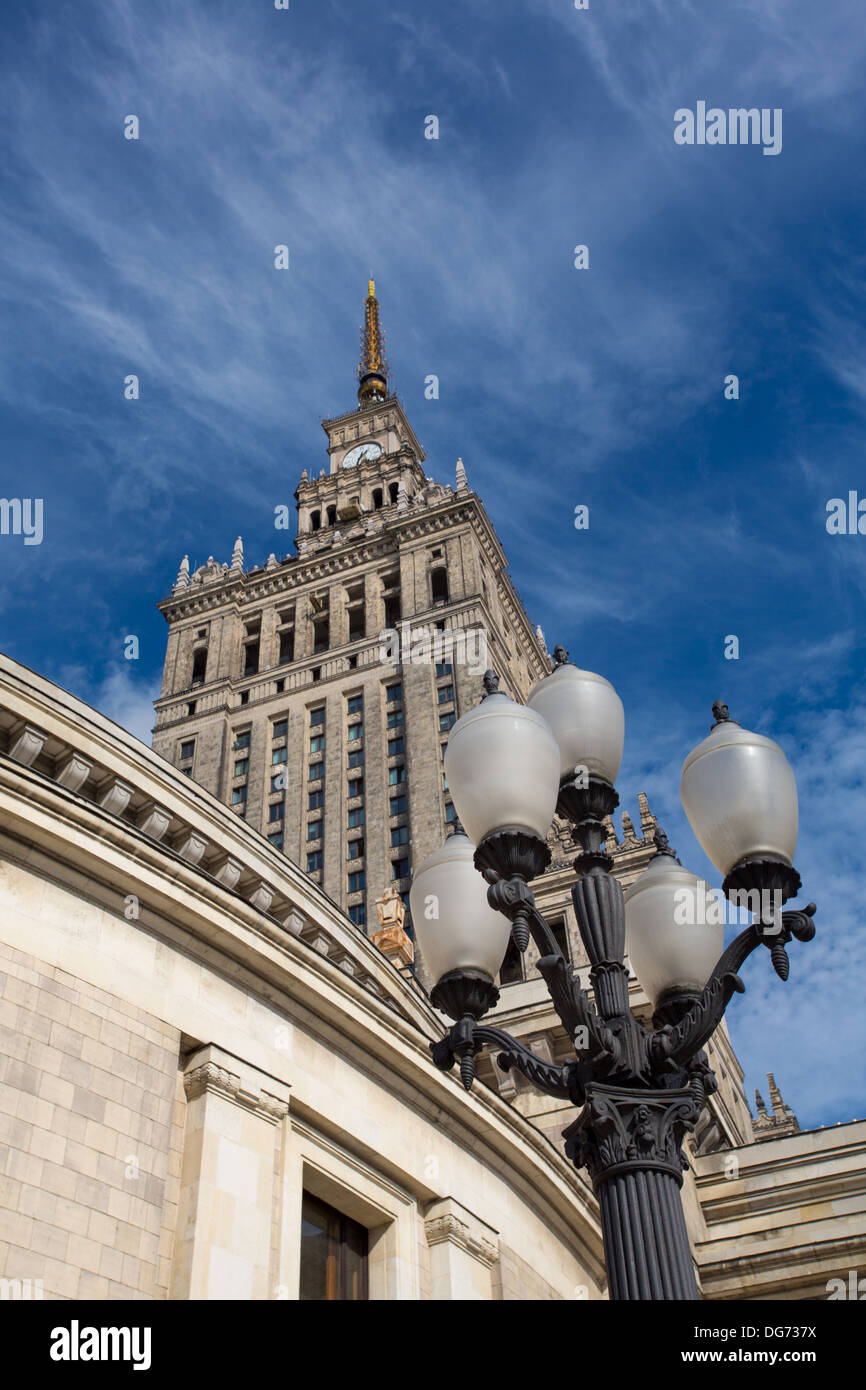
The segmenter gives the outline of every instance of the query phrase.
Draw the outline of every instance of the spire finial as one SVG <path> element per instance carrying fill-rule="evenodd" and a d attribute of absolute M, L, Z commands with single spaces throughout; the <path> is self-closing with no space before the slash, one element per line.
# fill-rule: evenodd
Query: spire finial
<path fill-rule="evenodd" d="M 361 406 L 387 399 L 389 369 L 385 355 L 385 340 L 379 317 L 379 308 L 375 293 L 375 283 L 372 277 L 368 280 L 368 295 L 365 306 L 365 318 L 361 333 L 361 354 L 358 371 L 359 383 L 358 398 Z"/>
<path fill-rule="evenodd" d="M 726 722 L 731 722 L 739 727 L 738 722 L 731 718 L 727 704 L 721 701 L 715 701 L 712 706 L 715 722 L 711 727 L 711 731 L 720 724 Z"/>

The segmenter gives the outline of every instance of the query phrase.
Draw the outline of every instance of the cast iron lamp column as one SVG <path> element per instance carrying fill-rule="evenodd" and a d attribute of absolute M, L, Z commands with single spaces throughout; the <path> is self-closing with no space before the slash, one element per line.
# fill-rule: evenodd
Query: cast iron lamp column
<path fill-rule="evenodd" d="M 752 951 L 766 944 L 780 978 L 788 978 L 787 942 L 814 936 L 814 905 L 783 913 L 780 906 L 801 887 L 791 861 L 796 840 L 796 785 L 782 750 L 771 741 L 745 732 L 719 704 L 711 735 L 685 760 L 681 790 L 687 814 L 706 852 L 725 875 L 724 893 L 740 907 L 743 893 L 758 893 L 756 918 L 717 959 L 720 927 L 698 909 L 677 929 L 676 906 L 689 886 L 698 895 L 701 881 L 684 871 L 660 831 L 655 859 L 625 897 L 604 847 L 606 818 L 620 802 L 613 785 L 622 759 L 622 705 L 608 681 L 568 664 L 566 651 L 556 648 L 554 670 L 521 707 L 499 692 L 496 674 L 486 673 L 483 703 L 453 726 L 446 757 L 446 774 L 460 818 L 446 863 L 434 855 L 419 871 L 411 890 L 413 920 L 422 950 L 440 974 L 430 998 L 455 1024 L 432 1049 L 435 1063 L 446 1070 L 458 1062 L 464 1086 L 472 1087 L 476 1055 L 487 1043 L 497 1048 L 500 1067 L 516 1067 L 545 1093 L 571 1100 L 582 1112 L 563 1132 L 567 1156 L 589 1171 L 599 1201 L 611 1300 L 685 1300 L 699 1298 L 680 1196 L 686 1159 L 681 1146 L 717 1084 L 703 1050 L 734 993 L 744 990 L 737 971 Z M 500 997 L 494 982 L 508 938 L 498 939 L 467 873 L 470 857 L 488 884 L 486 906 L 508 919 L 516 946 L 524 951 L 531 935 L 541 955 L 537 965 L 562 1023 L 574 1043 L 575 1059 L 559 1066 L 546 1063 L 503 1030 L 480 1021 Z M 538 910 L 529 884 L 551 861 L 545 838 L 554 810 L 571 824 L 578 853 L 572 894 L 580 935 L 590 963 L 593 1004 Z M 633 1018 L 628 1004 L 627 927 L 631 958 L 655 1007 L 651 1030 Z"/>

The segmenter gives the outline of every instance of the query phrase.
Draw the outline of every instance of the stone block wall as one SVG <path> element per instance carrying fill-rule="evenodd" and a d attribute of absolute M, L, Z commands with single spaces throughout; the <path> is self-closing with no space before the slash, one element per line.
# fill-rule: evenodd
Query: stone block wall
<path fill-rule="evenodd" d="M 0 942 L 0 1277 L 41 1282 L 43 1297 L 53 1299 L 167 1298 L 179 1188 L 185 1100 L 179 1072 L 180 1033 L 146 1012 Z"/>

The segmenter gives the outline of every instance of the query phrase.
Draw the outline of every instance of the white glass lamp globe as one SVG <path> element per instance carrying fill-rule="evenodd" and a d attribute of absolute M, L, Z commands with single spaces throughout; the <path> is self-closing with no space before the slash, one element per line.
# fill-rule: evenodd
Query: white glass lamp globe
<path fill-rule="evenodd" d="M 715 895 L 705 882 L 684 868 L 670 854 L 662 853 L 654 857 L 642 875 L 625 891 L 626 947 L 630 962 L 643 989 L 656 1008 L 662 997 L 677 993 L 700 994 L 724 949 L 723 909 Z"/>
<path fill-rule="evenodd" d="M 552 728 L 560 749 L 560 779 L 574 778 L 576 768 L 586 768 L 588 773 L 613 785 L 620 769 L 624 739 L 624 712 L 622 703 L 613 686 L 603 676 L 580 669 L 570 662 L 562 662 L 532 690 L 527 704 L 544 717 Z"/>
<path fill-rule="evenodd" d="M 683 762 L 680 797 L 691 826 L 702 848 L 719 872 L 726 876 L 736 864 L 747 859 L 773 859 L 792 866 L 798 835 L 798 802 L 795 775 L 782 749 L 773 740 L 745 729 L 729 718 L 723 718 Z"/>
<path fill-rule="evenodd" d="M 410 890 L 410 904 L 414 931 L 421 951 L 433 977 L 437 982 L 454 970 L 480 971 L 493 980 L 499 972 L 508 946 L 511 924 L 505 916 L 491 908 L 487 900 L 487 885 L 473 863 L 474 845 L 464 833 L 456 832 L 425 860 L 415 875 Z"/>
<path fill-rule="evenodd" d="M 455 723 L 450 733 L 444 760 L 446 778 L 461 822 L 470 838 L 476 845 L 495 831 L 507 828 L 527 831 L 545 840 L 554 815 L 559 786 L 560 750 L 548 722 L 537 711 L 515 703 L 504 692 L 491 693 Z"/>

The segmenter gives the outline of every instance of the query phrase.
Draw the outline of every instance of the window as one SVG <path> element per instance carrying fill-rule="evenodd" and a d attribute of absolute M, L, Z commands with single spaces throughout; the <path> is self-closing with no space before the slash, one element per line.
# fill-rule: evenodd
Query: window
<path fill-rule="evenodd" d="M 335 505 L 329 505 L 327 508 L 327 524 L 333 526 L 336 522 L 336 517 L 337 513 Z"/>
<path fill-rule="evenodd" d="M 329 642 L 329 618 L 326 616 L 315 621 L 314 626 L 314 645 L 313 650 L 314 654 L 322 653 L 328 650 Z"/>
<path fill-rule="evenodd" d="M 279 656 L 278 665 L 282 665 L 290 663 L 294 660 L 294 629 L 279 632 Z"/>
<path fill-rule="evenodd" d="M 405 767 L 402 765 L 389 769 L 388 780 L 389 778 L 389 785 L 394 786 L 405 782 Z"/>
<path fill-rule="evenodd" d="M 235 778 L 248 776 L 249 766 L 249 759 L 241 759 L 235 761 L 233 775 Z"/>
<path fill-rule="evenodd" d="M 364 704 L 363 695 L 357 695 L 348 698 L 347 709 L 349 714 L 358 713 L 362 713 Z"/>
<path fill-rule="evenodd" d="M 349 842 L 348 847 L 348 856 L 349 860 L 354 860 L 363 857 L 364 853 L 364 840 L 362 838 Z"/>
<path fill-rule="evenodd" d="M 276 848 L 282 850 L 284 843 L 284 835 L 282 831 L 272 834 L 268 836 L 268 841 Z"/>
<path fill-rule="evenodd" d="M 364 762 L 364 754 L 363 749 L 359 750 L 356 750 L 348 754 L 348 767 L 351 769 L 363 766 Z"/>
<path fill-rule="evenodd" d="M 391 847 L 396 847 L 408 843 L 409 839 L 409 827 L 405 825 L 391 830 Z"/>
<path fill-rule="evenodd" d="M 438 703 L 443 704 L 454 700 L 454 689 L 451 684 L 439 687 L 438 692 Z"/>
<path fill-rule="evenodd" d="M 311 873 L 322 869 L 323 861 L 323 852 L 318 850 L 307 854 L 307 872 Z"/>
<path fill-rule="evenodd" d="M 244 668 L 243 675 L 247 677 L 258 673 L 259 665 L 259 641 L 257 637 L 256 639 L 245 644 L 244 651 Z"/>
<path fill-rule="evenodd" d="M 325 748 L 325 735 L 316 735 L 311 738 L 310 750 L 311 754 L 323 752 Z"/>
<path fill-rule="evenodd" d="M 399 596 L 390 596 L 385 599 L 385 628 L 395 628 L 402 619 L 401 604 Z"/>
<path fill-rule="evenodd" d="M 348 727 L 348 741 L 356 741 L 363 737 L 363 723 L 356 723 Z"/>
<path fill-rule="evenodd" d="M 353 670 L 357 669 L 357 655 L 352 654 L 348 658 L 348 666 L 349 670 Z"/>
<path fill-rule="evenodd" d="M 382 509 L 383 503 L 383 491 L 381 488 L 373 489 L 372 497 L 373 509 L 376 510 Z"/>
<path fill-rule="evenodd" d="M 187 776 L 191 778 L 192 774 L 192 766 L 188 766 L 181 769 L 182 773 Z"/>
<path fill-rule="evenodd" d="M 404 752 L 404 741 L 403 736 L 388 740 L 388 756 L 392 757 Z"/>
<path fill-rule="evenodd" d="M 288 720 L 284 719 L 274 723 L 272 737 L 276 740 L 287 737 L 288 725 Z"/>
<path fill-rule="evenodd" d="M 196 702 L 192 701 L 187 704 L 187 716 L 191 716 L 195 714 L 196 710 Z"/>
<path fill-rule="evenodd" d="M 387 725 L 389 728 L 393 728 L 401 726 L 404 720 L 404 714 L 402 710 L 396 710 L 387 715 Z"/>
<path fill-rule="evenodd" d="M 241 706 L 248 704 L 249 700 L 249 691 L 244 691 L 240 692 L 239 702 Z"/>
<path fill-rule="evenodd" d="M 308 823 L 307 832 L 307 839 L 312 841 L 322 838 L 323 824 L 322 820 L 318 820 Z"/>
<path fill-rule="evenodd" d="M 407 797 L 404 795 L 390 798 L 390 815 L 393 817 L 407 812 Z"/>
<path fill-rule="evenodd" d="M 368 1299 L 368 1234 L 365 1228 L 305 1191 L 303 1195 L 300 1250 L 300 1281 L 299 1300 L 304 1301 L 363 1301 Z"/>
<path fill-rule="evenodd" d="M 276 693 L 283 693 L 285 685 L 285 680 L 281 678 L 275 681 L 275 687 Z"/>
<path fill-rule="evenodd" d="M 445 817 L 446 823 L 452 824 L 456 818 L 456 812 L 453 803 L 446 804 Z"/>
<path fill-rule="evenodd" d="M 349 610 L 349 627 L 348 638 L 350 642 L 359 640 L 363 638 L 365 634 L 364 611 L 362 607 L 357 607 Z"/>
<path fill-rule="evenodd" d="M 396 482 L 392 482 L 389 486 L 389 499 L 392 504 L 397 502 L 399 489 L 399 484 Z"/>
<path fill-rule="evenodd" d="M 348 811 L 348 828 L 351 829 L 364 825 L 365 821 L 365 812 L 363 808 L 357 808 Z"/>
<path fill-rule="evenodd" d="M 499 976 L 499 985 L 506 985 L 518 982 L 523 979 L 523 957 L 510 936 L 509 941 Z"/>
<path fill-rule="evenodd" d="M 355 779 L 348 782 L 348 798 L 352 799 L 363 795 L 363 779 Z"/>
<path fill-rule="evenodd" d="M 239 733 L 235 741 L 235 749 L 238 750 L 249 749 L 250 747 L 251 732 L 249 730 Z"/>
<path fill-rule="evenodd" d="M 317 726 L 325 723 L 325 707 L 323 706 L 312 710 L 310 714 L 310 722 L 311 726 Z"/>
<path fill-rule="evenodd" d="M 321 678 L 321 667 L 320 666 L 312 668 L 312 679 L 313 683 L 319 682 Z"/>
<path fill-rule="evenodd" d="M 268 815 L 268 821 L 273 822 L 283 820 L 284 816 L 284 802 L 278 802 L 270 805 Z"/>
<path fill-rule="evenodd" d="M 452 675 L 453 668 L 450 662 L 441 661 L 436 664 L 436 678 L 443 678 Z"/>
<path fill-rule="evenodd" d="M 364 890 L 366 885 L 366 878 L 364 869 L 350 873 L 348 876 L 348 892 L 352 893 Z"/>
<path fill-rule="evenodd" d="M 312 792 L 308 793 L 308 810 L 314 810 L 323 807 L 324 795 L 323 790 L 317 790 Z"/>
<path fill-rule="evenodd" d="M 287 746 L 281 746 L 272 750 L 271 761 L 273 765 L 282 764 L 287 762 Z"/>
<path fill-rule="evenodd" d="M 319 510 L 314 510 L 310 516 L 311 529 L 314 531 L 319 531 L 321 524 L 321 515 Z"/>
<path fill-rule="evenodd" d="M 409 858 L 403 858 L 392 861 L 392 879 L 395 881 L 405 878 L 409 876 Z"/>
<path fill-rule="evenodd" d="M 364 926 L 366 922 L 366 908 L 365 904 L 361 903 L 350 906 L 349 913 L 350 920 L 356 925 L 360 926 Z"/>
<path fill-rule="evenodd" d="M 401 700 L 403 697 L 402 684 L 398 683 L 386 687 L 386 701 L 389 703 Z"/>
<path fill-rule="evenodd" d="M 570 951 L 567 928 L 564 918 L 556 921 L 551 921 L 549 925 L 561 952 L 566 960 L 570 960 Z"/>
<path fill-rule="evenodd" d="M 203 683 L 205 679 L 207 658 L 207 648 L 203 647 L 194 651 L 193 662 L 191 684 L 195 685 Z"/>
<path fill-rule="evenodd" d="M 181 742 L 180 749 L 180 759 L 185 760 L 194 757 L 195 741 L 193 740 Z"/>
<path fill-rule="evenodd" d="M 431 571 L 431 593 L 433 604 L 447 602 L 449 597 L 448 587 L 447 572 L 444 566 L 439 566 Z"/>
<path fill-rule="evenodd" d="M 439 732 L 447 732 L 453 725 L 455 721 L 455 715 L 453 711 L 439 716 Z"/>
<path fill-rule="evenodd" d="M 324 763 L 322 762 L 311 763 L 309 767 L 309 780 L 320 780 L 324 774 Z"/>
<path fill-rule="evenodd" d="M 441 756 L 445 757 L 444 756 L 447 750 L 447 743 L 440 744 L 440 750 Z"/>
<path fill-rule="evenodd" d="M 241 785 L 241 786 L 234 788 L 232 794 L 232 804 L 235 805 L 245 803 L 247 798 L 247 789 L 246 785 Z"/>

